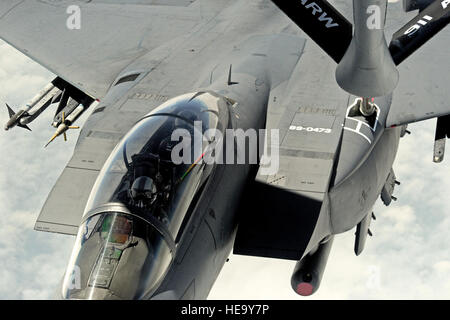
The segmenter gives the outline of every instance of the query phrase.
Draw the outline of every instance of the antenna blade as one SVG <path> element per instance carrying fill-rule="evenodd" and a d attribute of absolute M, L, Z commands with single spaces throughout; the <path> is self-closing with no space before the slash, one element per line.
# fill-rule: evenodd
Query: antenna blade
<path fill-rule="evenodd" d="M 234 85 L 239 83 L 237 82 L 233 82 L 232 79 L 232 65 L 230 65 L 228 77 L 228 83 L 227 81 L 228 86 Z"/>

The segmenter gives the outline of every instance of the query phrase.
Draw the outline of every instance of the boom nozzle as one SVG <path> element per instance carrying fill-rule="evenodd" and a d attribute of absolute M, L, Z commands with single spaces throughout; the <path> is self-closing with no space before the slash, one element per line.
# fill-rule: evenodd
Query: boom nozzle
<path fill-rule="evenodd" d="M 370 98 L 363 98 L 360 100 L 360 104 L 359 109 L 362 115 L 366 117 L 368 117 L 372 115 L 375 111 L 376 110 L 375 106 L 372 102 Z"/>

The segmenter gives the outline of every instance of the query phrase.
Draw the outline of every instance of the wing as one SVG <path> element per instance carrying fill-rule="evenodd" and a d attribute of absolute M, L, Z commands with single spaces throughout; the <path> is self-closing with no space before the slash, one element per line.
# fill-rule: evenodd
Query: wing
<path fill-rule="evenodd" d="M 399 85 L 394 93 L 394 97 L 387 120 L 386 126 L 401 125 L 450 114 L 450 94 L 448 85 L 450 82 L 450 73 L 445 71 L 449 69 L 448 57 L 450 54 L 450 28 L 442 31 L 399 66 L 400 78 Z"/>
<path fill-rule="evenodd" d="M 120 72 L 138 58 L 151 52 L 155 49 L 167 44 L 174 49 L 170 43 L 177 43 L 176 39 L 186 36 L 209 21 L 228 4 L 229 0 L 206 1 L 201 0 L 98 0 L 89 1 L 43 0 L 39 1 L 4 0 L 0 2 L 0 38 L 76 87 L 94 97 L 103 98 Z M 100 106 L 94 112 L 94 117 L 89 121 L 95 130 L 82 130 L 76 152 L 55 185 L 40 214 L 35 226 L 35 230 L 72 234 L 76 234 L 87 198 L 103 163 L 120 138 L 142 114 L 134 112 L 121 112 L 121 119 L 117 120 L 117 112 L 108 112 L 105 118 L 103 112 L 105 106 Z M 125 93 L 135 82 L 128 82 L 120 85 Z M 155 54 L 154 64 L 159 63 L 159 55 Z M 74 28 L 78 17 L 80 29 Z"/>
<path fill-rule="evenodd" d="M 54 186 L 47 199 L 35 224 L 35 230 L 73 235 L 76 235 L 88 197 L 103 164 L 120 138 L 119 134 L 110 132 L 106 133 L 102 136 L 97 132 L 90 131 L 86 135 L 83 131 L 82 136 L 90 135 L 86 138 L 80 139 L 76 147 L 76 151 Z"/>
<path fill-rule="evenodd" d="M 445 71 L 449 69 L 448 57 L 450 54 L 450 30 L 447 26 L 399 65 L 400 79 L 398 86 L 394 92 L 393 101 L 386 122 L 387 127 L 406 124 L 446 115 L 450 113 L 450 93 L 448 89 L 448 83 L 450 83 L 450 73 Z M 395 26 L 395 29 L 391 27 L 390 32 L 395 31 L 412 19 L 418 13 L 412 13 L 406 14 L 402 11 L 400 3 L 391 3 L 390 20 L 390 24 Z"/>
<path fill-rule="evenodd" d="M 229 1 L 223 0 L 211 2 L 200 0 L 135 0 L 131 1 L 119 0 L 95 0 L 91 1 L 43 0 L 39 1 L 4 0 L 0 1 L 0 38 L 51 71 L 93 97 L 102 98 L 120 71 L 134 60 L 164 43 L 193 31 L 198 25 L 214 16 Z"/>

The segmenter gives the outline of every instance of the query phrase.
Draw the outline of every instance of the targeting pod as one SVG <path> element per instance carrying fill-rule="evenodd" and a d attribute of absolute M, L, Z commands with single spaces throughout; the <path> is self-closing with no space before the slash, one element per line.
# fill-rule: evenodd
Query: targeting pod
<path fill-rule="evenodd" d="M 318 290 L 331 249 L 334 238 L 332 235 L 327 242 L 321 243 L 313 253 L 310 253 L 304 257 L 297 263 L 291 278 L 291 286 L 296 293 L 302 296 L 310 296 Z"/>

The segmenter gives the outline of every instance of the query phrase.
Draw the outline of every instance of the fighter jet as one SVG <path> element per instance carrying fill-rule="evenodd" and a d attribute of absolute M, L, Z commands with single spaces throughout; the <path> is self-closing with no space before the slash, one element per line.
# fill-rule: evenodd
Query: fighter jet
<path fill-rule="evenodd" d="M 435 57 L 448 57 L 448 44 L 429 40 L 444 29 L 450 20 L 450 0 L 403 1 L 402 5 L 384 0 L 291 0 L 153 0 L 33 1 L 5 0 L 0 3 L 0 38 L 56 74 L 57 78 L 11 119 L 4 129 L 31 122 L 50 104 L 59 103 L 52 124 L 57 130 L 52 140 L 68 130 L 82 113 L 94 106 L 80 134 L 72 157 L 50 193 L 35 224 L 35 230 L 74 235 L 77 239 L 58 294 L 62 299 L 206 299 L 230 253 L 298 261 L 291 278 L 292 290 L 305 297 L 318 290 L 335 235 L 356 229 L 355 254 L 362 254 L 374 215 L 372 209 L 379 196 L 389 206 L 398 181 L 392 169 L 400 138 L 407 134 L 407 124 L 437 117 L 434 162 L 443 161 L 445 140 L 450 137 L 450 115 L 449 94 L 443 86 L 439 97 L 422 89 L 420 98 L 395 88 L 403 81 L 413 92 L 427 80 L 445 86 L 449 81 L 448 65 L 428 80 L 416 71 L 433 64 L 433 57 L 425 57 L 407 70 L 397 67 L 424 46 L 433 46 Z"/>

